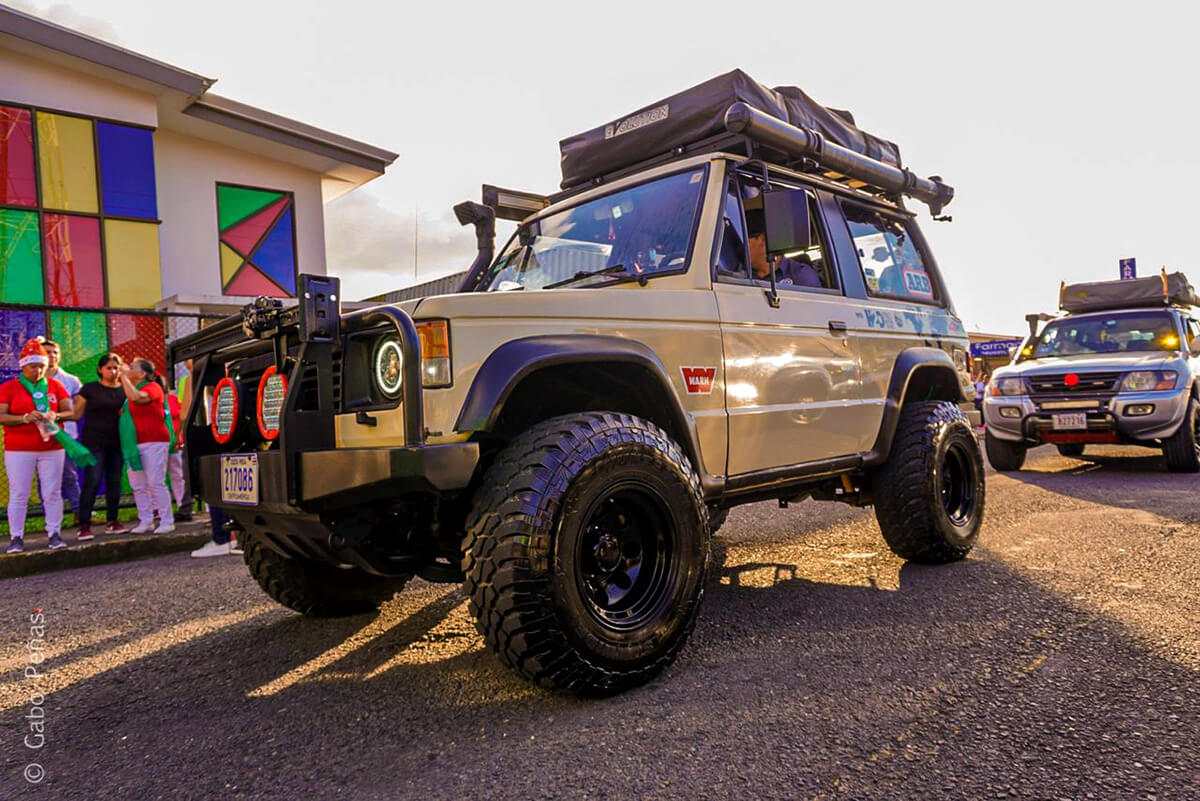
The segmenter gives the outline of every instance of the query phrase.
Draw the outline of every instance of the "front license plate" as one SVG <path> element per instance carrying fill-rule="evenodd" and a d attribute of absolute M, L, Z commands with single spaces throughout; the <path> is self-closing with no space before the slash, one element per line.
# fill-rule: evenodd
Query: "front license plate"
<path fill-rule="evenodd" d="M 256 454 L 248 455 L 221 455 L 221 501 L 232 504 L 253 505 L 258 504 L 258 463 Z"/>
<path fill-rule="evenodd" d="M 1087 429 L 1087 416 L 1083 413 L 1076 413 L 1074 414 L 1054 414 L 1052 417 L 1052 426 L 1054 430 L 1062 430 Z"/>

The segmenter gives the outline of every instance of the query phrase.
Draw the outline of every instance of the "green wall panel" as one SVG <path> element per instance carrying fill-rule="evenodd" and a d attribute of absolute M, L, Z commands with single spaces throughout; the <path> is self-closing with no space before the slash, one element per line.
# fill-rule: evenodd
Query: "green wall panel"
<path fill-rule="evenodd" d="M 97 380 L 96 365 L 100 357 L 108 351 L 106 315 L 98 313 L 51 311 L 49 315 L 50 337 L 60 345 L 63 368 L 86 382 Z"/>
<path fill-rule="evenodd" d="M 40 235 L 37 212 L 0 209 L 0 301 L 14 303 L 43 303 L 44 299 Z"/>
<path fill-rule="evenodd" d="M 218 184 L 217 191 L 219 230 L 223 231 L 282 197 L 283 193 L 222 185 Z"/>

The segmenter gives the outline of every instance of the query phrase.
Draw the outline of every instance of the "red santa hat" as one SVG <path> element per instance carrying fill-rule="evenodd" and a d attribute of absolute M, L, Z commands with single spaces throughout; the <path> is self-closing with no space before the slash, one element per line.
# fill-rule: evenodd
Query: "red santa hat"
<path fill-rule="evenodd" d="M 43 344 L 44 338 L 40 336 L 29 339 L 20 350 L 19 359 L 19 365 L 23 367 L 28 364 L 39 363 L 43 365 L 48 365 L 48 356 Z"/>

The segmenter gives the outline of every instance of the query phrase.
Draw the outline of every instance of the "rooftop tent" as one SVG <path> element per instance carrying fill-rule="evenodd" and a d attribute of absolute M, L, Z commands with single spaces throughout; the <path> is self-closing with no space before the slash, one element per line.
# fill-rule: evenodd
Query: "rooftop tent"
<path fill-rule="evenodd" d="M 820 134 L 825 138 L 850 150 L 895 166 L 900 166 L 899 149 L 892 143 L 857 129 L 851 113 L 825 108 L 796 87 L 768 88 L 740 70 L 733 70 L 593 129 L 561 140 L 560 147 L 564 189 L 703 140 L 727 134 L 724 115 L 733 103 L 742 102 L 773 117 Z"/>
<path fill-rule="evenodd" d="M 1184 274 L 1180 272 L 1167 274 L 1165 268 L 1160 275 L 1130 280 L 1114 280 L 1073 284 L 1061 284 L 1059 305 L 1062 310 L 1075 313 L 1161 305 L 1183 305 L 1200 306 L 1200 299 Z"/>

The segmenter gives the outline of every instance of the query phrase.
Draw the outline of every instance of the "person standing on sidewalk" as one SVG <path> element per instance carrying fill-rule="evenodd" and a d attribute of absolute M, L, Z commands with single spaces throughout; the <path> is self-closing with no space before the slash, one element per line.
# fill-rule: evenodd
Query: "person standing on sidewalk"
<path fill-rule="evenodd" d="M 24 529 L 34 474 L 38 474 L 42 488 L 42 502 L 51 550 L 67 547 L 61 538 L 63 503 L 60 489 L 64 460 L 69 453 L 73 461 L 85 465 L 93 461 L 90 453 L 67 435 L 57 422 L 59 416 L 70 417 L 73 411 L 72 401 L 62 384 L 44 376 L 49 359 L 39 337 L 26 341 L 19 354 L 20 375 L 0 385 L 0 423 L 4 428 L 5 468 L 9 483 L 8 519 L 10 530 L 9 554 L 23 551 Z"/>
<path fill-rule="evenodd" d="M 168 457 L 168 475 L 170 482 L 170 489 L 178 508 L 175 517 L 177 521 L 190 521 L 192 517 L 190 509 L 185 506 L 186 487 L 185 483 L 183 446 L 182 427 L 182 409 L 178 398 L 167 389 L 165 379 L 160 375 L 156 375 L 158 385 L 163 389 L 175 436 Z"/>
<path fill-rule="evenodd" d="M 166 473 L 173 426 L 166 408 L 165 394 L 155 379 L 155 367 L 151 361 L 138 357 L 129 364 L 121 364 L 120 380 L 127 399 L 119 420 L 119 431 L 122 451 L 139 516 L 139 523 L 132 531 L 136 534 L 148 533 L 165 534 L 175 530 L 170 494 L 166 485 Z M 157 511 L 160 524 L 155 529 L 154 518 Z"/>
<path fill-rule="evenodd" d="M 48 359 L 46 378 L 58 381 L 73 400 L 77 396 L 82 385 L 79 378 L 60 368 L 61 350 L 57 342 L 45 340 L 42 345 L 46 351 Z M 64 513 L 70 511 L 76 515 L 75 525 L 86 526 L 90 521 L 85 518 L 81 523 L 79 514 L 80 492 L 79 472 L 71 459 L 64 459 L 64 468 L 61 486 L 61 492 L 64 502 Z M 79 415 L 77 409 L 71 420 L 64 419 L 62 427 L 71 438 L 78 440 L 77 420 Z M 38 478 L 39 494 L 41 493 L 41 482 Z"/>
<path fill-rule="evenodd" d="M 123 458 L 119 433 L 119 419 L 126 397 L 119 378 L 121 358 L 117 353 L 108 353 L 100 358 L 97 367 L 98 380 L 83 385 L 74 399 L 75 416 L 84 416 L 80 434 L 80 442 L 90 450 L 97 463 L 85 471 L 77 517 L 80 523 L 77 539 L 84 542 L 93 538 L 89 523 L 100 481 L 105 481 L 106 517 L 105 534 L 120 534 L 128 531 L 118 520 L 120 500 Z"/>

